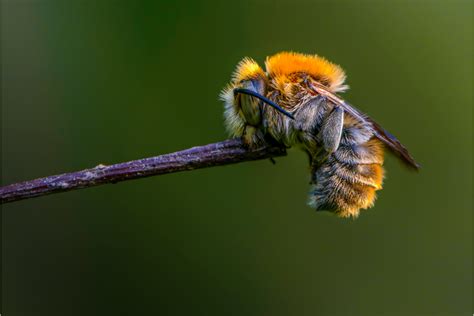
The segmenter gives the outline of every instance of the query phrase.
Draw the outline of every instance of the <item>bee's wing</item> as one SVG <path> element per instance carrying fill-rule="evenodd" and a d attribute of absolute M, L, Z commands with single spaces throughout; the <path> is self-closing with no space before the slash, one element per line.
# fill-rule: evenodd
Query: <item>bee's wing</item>
<path fill-rule="evenodd" d="M 362 122 L 368 123 L 373 129 L 374 135 L 380 140 L 396 155 L 405 163 L 409 166 L 415 169 L 419 169 L 419 165 L 410 154 L 406 148 L 399 142 L 397 138 L 383 128 L 377 123 L 365 114 L 360 111 L 334 94 L 319 86 L 315 86 L 314 89 L 320 94 L 326 97 L 333 103 L 339 105 L 343 108 L 345 112 Z"/>
<path fill-rule="evenodd" d="M 419 170 L 419 165 L 410 154 L 406 148 L 402 145 L 398 139 L 379 125 L 379 124 L 363 113 L 356 109 L 346 102 L 342 102 L 341 106 L 348 112 L 356 118 L 361 120 L 370 124 L 374 130 L 374 135 L 380 140 L 387 145 L 387 147 L 405 163 L 411 167 Z"/>

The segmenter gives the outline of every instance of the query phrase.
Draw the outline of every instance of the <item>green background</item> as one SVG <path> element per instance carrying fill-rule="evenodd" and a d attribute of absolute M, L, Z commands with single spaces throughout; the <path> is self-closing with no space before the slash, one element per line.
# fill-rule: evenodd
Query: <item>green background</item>
<path fill-rule="evenodd" d="M 309 177 L 305 154 L 295 149 L 272 165 L 268 160 L 125 182 L 4 205 L 2 211 L 3 314 L 10 316 L 25 315 L 470 315 L 472 311 L 472 69 L 473 5 L 471 1 L 146 1 L 2 1 L 2 184 L 160 154 L 226 139 L 219 95 L 239 60 L 248 55 L 263 63 L 266 56 L 284 50 L 321 54 L 346 69 L 351 90 L 343 96 L 390 130 L 407 146 L 424 168 L 417 174 L 406 169 L 391 156 L 386 161 L 387 176 L 375 206 L 355 220 L 343 220 L 327 213 L 318 213 L 306 206 Z"/>

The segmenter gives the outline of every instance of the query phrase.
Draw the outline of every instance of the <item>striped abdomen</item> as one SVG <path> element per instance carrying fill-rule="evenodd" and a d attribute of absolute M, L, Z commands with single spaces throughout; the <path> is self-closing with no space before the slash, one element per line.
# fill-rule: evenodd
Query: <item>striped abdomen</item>
<path fill-rule="evenodd" d="M 383 144 L 374 136 L 370 127 L 358 122 L 349 116 L 345 116 L 344 121 L 342 135 L 339 146 L 335 152 L 323 158 L 315 158 L 311 172 L 313 185 L 310 193 L 309 204 L 317 210 L 326 210 L 331 211 L 342 217 L 357 217 L 361 209 L 372 207 L 376 197 L 376 191 L 382 188 L 383 174 Z"/>

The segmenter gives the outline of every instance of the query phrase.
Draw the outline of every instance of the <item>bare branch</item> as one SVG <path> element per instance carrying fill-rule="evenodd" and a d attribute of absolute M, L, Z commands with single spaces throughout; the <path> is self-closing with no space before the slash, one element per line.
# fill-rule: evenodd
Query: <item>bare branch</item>
<path fill-rule="evenodd" d="M 98 165 L 97 167 L 76 172 L 61 174 L 0 187 L 0 204 L 56 193 L 80 189 L 105 184 L 170 173 L 224 165 L 248 161 L 270 158 L 287 155 L 284 148 L 270 146 L 253 149 L 246 148 L 240 139 L 231 139 L 225 141 L 196 147 L 173 153 L 106 166 Z"/>

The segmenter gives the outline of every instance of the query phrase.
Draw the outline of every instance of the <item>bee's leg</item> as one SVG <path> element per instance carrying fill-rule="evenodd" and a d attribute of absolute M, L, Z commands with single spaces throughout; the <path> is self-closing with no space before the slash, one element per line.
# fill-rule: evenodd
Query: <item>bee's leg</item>
<path fill-rule="evenodd" d="M 296 119 L 293 124 L 296 129 L 305 133 L 314 134 L 314 130 L 319 130 L 323 119 L 328 110 L 327 101 L 326 97 L 319 95 L 311 99 L 301 106 L 301 108 L 296 112 L 295 117 Z"/>
<path fill-rule="evenodd" d="M 342 108 L 338 106 L 335 106 L 326 117 L 322 120 L 321 125 L 319 132 L 316 137 L 317 141 L 317 150 L 313 152 L 314 157 L 313 161 L 312 168 L 316 168 L 324 163 L 329 157 L 332 154 L 338 149 L 340 144 L 344 125 L 344 112 Z"/>
<path fill-rule="evenodd" d="M 291 148 L 286 146 L 280 142 L 277 141 L 273 136 L 268 133 L 265 133 L 264 138 L 265 144 L 267 144 L 269 146 L 277 147 L 281 147 L 286 149 Z"/>
<path fill-rule="evenodd" d="M 337 150 L 339 146 L 341 139 L 343 129 L 344 117 L 344 110 L 339 106 L 335 106 L 323 122 L 321 127 L 320 134 L 321 140 L 324 148 L 327 153 L 331 154 Z"/>
<path fill-rule="evenodd" d="M 316 154 L 320 152 L 321 146 L 320 131 L 323 123 L 328 114 L 333 108 L 328 105 L 327 100 L 324 96 L 319 95 L 309 100 L 301 106 L 295 114 L 296 120 L 289 123 L 293 125 L 295 130 L 298 131 L 298 140 L 303 146 L 308 153 L 309 157 L 316 157 Z M 314 162 L 312 158 L 310 158 L 310 165 L 312 166 Z"/>
<path fill-rule="evenodd" d="M 264 136 L 264 144 L 267 146 L 276 147 L 287 148 L 289 147 L 286 147 L 273 138 L 270 134 L 266 133 Z M 269 159 L 272 164 L 276 164 L 276 160 L 273 158 L 271 158 Z"/>
<path fill-rule="evenodd" d="M 256 148 L 264 145 L 265 143 L 264 135 L 262 131 L 257 127 L 250 125 L 246 125 L 242 136 L 243 141 L 245 145 L 251 148 Z"/>

